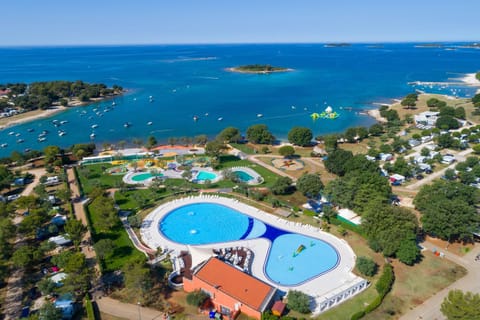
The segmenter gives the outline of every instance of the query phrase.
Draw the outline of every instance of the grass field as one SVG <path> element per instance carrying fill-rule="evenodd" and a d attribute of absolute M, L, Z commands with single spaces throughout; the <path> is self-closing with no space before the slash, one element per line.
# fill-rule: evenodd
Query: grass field
<path fill-rule="evenodd" d="M 109 164 L 93 164 L 80 167 L 77 170 L 78 176 L 81 183 L 84 194 L 89 194 L 94 187 L 101 187 L 102 189 L 106 189 L 116 187 L 121 183 L 122 179 L 122 175 L 112 175 L 105 173 L 105 170 L 113 166 Z"/>
<path fill-rule="evenodd" d="M 87 214 L 89 215 L 93 233 L 93 239 L 95 243 L 102 239 L 110 239 L 114 242 L 115 248 L 113 254 L 112 254 L 104 259 L 103 268 L 104 266 L 103 272 L 109 272 L 121 269 L 129 260 L 145 259 L 145 255 L 136 249 L 133 245 L 119 219 L 117 224 L 107 231 L 100 231 L 96 226 L 99 218 L 98 213 L 91 209 L 91 206 L 88 206 Z"/>

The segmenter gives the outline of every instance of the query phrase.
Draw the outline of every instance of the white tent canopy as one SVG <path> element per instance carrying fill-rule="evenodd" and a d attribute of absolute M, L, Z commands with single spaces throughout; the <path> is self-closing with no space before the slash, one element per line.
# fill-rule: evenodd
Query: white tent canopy
<path fill-rule="evenodd" d="M 214 255 L 211 249 L 205 248 L 198 248 L 190 246 L 187 246 L 188 250 L 190 253 L 192 260 L 192 269 L 194 268 L 201 263 L 207 260 Z"/>

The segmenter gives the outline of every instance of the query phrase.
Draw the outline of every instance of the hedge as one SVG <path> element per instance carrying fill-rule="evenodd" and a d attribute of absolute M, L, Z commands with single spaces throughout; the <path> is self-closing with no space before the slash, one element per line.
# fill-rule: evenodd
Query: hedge
<path fill-rule="evenodd" d="M 90 320 L 96 320 L 96 318 L 92 302 L 87 295 L 86 297 L 85 295 L 85 307 L 87 314 L 87 318 Z"/>
<path fill-rule="evenodd" d="M 351 316 L 351 320 L 358 320 L 362 318 L 367 314 L 373 311 L 381 305 L 386 294 L 390 291 L 392 286 L 395 279 L 394 275 L 393 268 L 389 263 L 384 266 L 383 272 L 376 284 L 376 288 L 378 295 L 371 303 L 366 306 L 364 310 L 356 313 Z"/>

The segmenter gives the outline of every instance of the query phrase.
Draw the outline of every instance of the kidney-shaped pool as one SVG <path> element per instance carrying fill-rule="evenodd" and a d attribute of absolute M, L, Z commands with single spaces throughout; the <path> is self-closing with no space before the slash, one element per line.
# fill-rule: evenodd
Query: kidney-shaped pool
<path fill-rule="evenodd" d="M 286 286 L 295 286 L 319 276 L 335 268 L 340 261 L 340 257 L 336 249 L 329 243 L 319 239 L 277 228 L 249 216 L 230 207 L 215 203 L 201 202 L 179 207 L 169 212 L 159 223 L 159 231 L 170 240 L 179 243 L 189 245 L 200 245 L 222 243 L 247 239 L 265 238 L 271 241 L 271 245 L 264 266 L 265 275 L 273 282 Z"/>

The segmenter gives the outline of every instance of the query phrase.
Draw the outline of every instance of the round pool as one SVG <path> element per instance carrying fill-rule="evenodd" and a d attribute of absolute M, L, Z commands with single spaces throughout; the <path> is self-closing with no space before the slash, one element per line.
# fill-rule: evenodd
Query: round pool
<path fill-rule="evenodd" d="M 247 172 L 242 171 L 238 170 L 239 171 L 233 171 L 233 174 L 241 181 L 246 183 L 254 180 L 255 178 L 247 173 Z"/>

